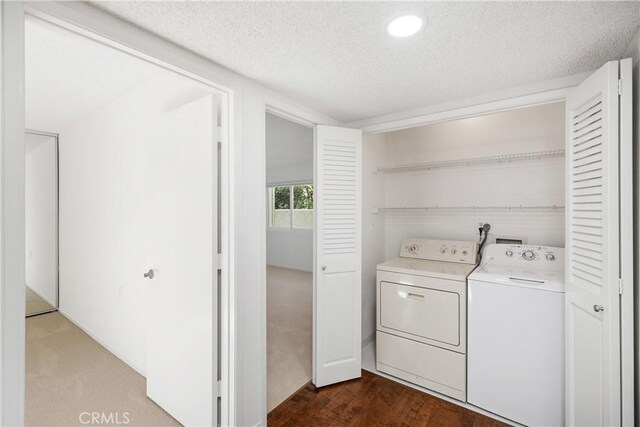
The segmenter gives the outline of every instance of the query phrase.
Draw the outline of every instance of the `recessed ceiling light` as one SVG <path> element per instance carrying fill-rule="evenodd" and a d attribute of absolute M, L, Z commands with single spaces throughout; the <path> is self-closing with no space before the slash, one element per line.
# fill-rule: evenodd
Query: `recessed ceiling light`
<path fill-rule="evenodd" d="M 411 15 L 406 15 L 395 18 L 389 24 L 387 28 L 389 34 L 395 37 L 407 37 L 412 35 L 418 32 L 421 28 L 423 24 L 422 20 L 419 16 Z"/>

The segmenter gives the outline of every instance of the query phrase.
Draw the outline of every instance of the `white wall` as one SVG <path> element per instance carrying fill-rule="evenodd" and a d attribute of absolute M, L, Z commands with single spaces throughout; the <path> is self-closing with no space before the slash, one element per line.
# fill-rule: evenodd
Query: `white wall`
<path fill-rule="evenodd" d="M 269 228 L 267 231 L 267 264 L 269 265 L 311 272 L 313 271 L 313 229 L 273 229 Z"/>
<path fill-rule="evenodd" d="M 36 293 L 53 307 L 57 306 L 56 299 L 57 275 L 57 160 L 56 137 L 46 136 L 27 133 L 25 137 L 25 272 L 26 284 Z"/>
<path fill-rule="evenodd" d="M 362 316 L 361 333 L 363 347 L 373 340 L 375 336 L 376 310 L 376 266 L 385 260 L 385 225 L 384 216 L 373 213 L 373 209 L 384 205 L 385 188 L 384 183 L 384 176 L 375 172 L 376 168 L 384 162 L 386 150 L 386 136 L 382 134 L 368 134 L 363 136 L 363 172 L 362 219 L 363 228 L 362 233 Z"/>
<path fill-rule="evenodd" d="M 293 122 L 272 114 L 267 113 L 265 127 L 266 137 L 266 178 L 268 186 L 281 183 L 312 182 L 313 178 L 313 129 Z"/>
<path fill-rule="evenodd" d="M 149 284 L 141 275 L 149 269 L 143 249 L 144 229 L 144 183 L 140 171 L 146 167 L 145 148 L 150 143 L 149 132 L 154 120 L 159 114 L 204 96 L 210 89 L 183 78 L 167 74 L 143 84 L 84 117 L 60 132 L 59 143 L 60 161 L 60 311 L 83 328 L 116 355 L 144 375 L 146 370 L 146 290 Z"/>
<path fill-rule="evenodd" d="M 386 174 L 385 179 L 385 207 L 421 207 L 438 206 L 442 207 L 564 206 L 564 158 L 553 158 L 494 165 L 456 168 L 398 174 Z M 564 149 L 564 103 L 556 103 L 442 123 L 388 133 L 386 137 L 386 166 L 433 161 L 450 160 L 561 149 Z M 459 240 L 476 240 L 478 236 L 478 222 L 489 222 L 492 226 L 490 238 L 505 236 L 521 237 L 531 244 L 564 246 L 564 212 L 560 210 L 549 213 L 478 211 L 441 213 L 405 211 L 385 213 L 385 250 L 387 258 L 397 256 L 402 237 L 418 237 Z"/>
<path fill-rule="evenodd" d="M 634 248 L 635 254 L 634 273 L 635 321 L 634 325 L 635 331 L 635 353 L 636 357 L 635 376 L 635 423 L 637 426 L 640 422 L 640 349 L 640 291 L 638 285 L 640 282 L 640 30 L 632 40 L 625 54 L 624 58 L 632 58 L 633 62 L 633 80 L 634 94 L 633 98 L 634 120 L 633 138 L 634 178 Z"/>
<path fill-rule="evenodd" d="M 309 183 L 313 181 L 313 133 L 312 129 L 271 114 L 266 114 L 266 174 L 267 186 L 291 183 Z M 269 227 L 267 217 L 267 264 L 282 267 L 306 271 L 313 271 L 313 229 L 282 229 Z"/>

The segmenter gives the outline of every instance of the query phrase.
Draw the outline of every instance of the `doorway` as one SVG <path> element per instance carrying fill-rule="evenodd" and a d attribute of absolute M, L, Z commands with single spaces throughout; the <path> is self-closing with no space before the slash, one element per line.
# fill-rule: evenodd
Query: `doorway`
<path fill-rule="evenodd" d="M 26 317 L 52 312 L 58 308 L 58 139 L 57 134 L 29 129 L 25 134 L 25 255 Z"/>
<path fill-rule="evenodd" d="M 266 304 L 267 334 L 267 408 L 274 409 L 281 400 L 268 395 L 284 380 L 273 372 L 276 350 L 288 354 L 310 348 L 309 356 L 300 356 L 297 361 L 303 368 L 311 365 L 311 379 L 307 371 L 296 385 L 304 385 L 303 379 L 310 380 L 317 388 L 361 377 L 361 298 L 362 134 L 361 130 L 320 125 L 314 125 L 313 130 L 268 114 L 266 130 L 267 256 Z M 286 276 L 270 267 L 286 261 L 288 268 L 301 260 L 311 264 L 303 290 L 310 307 L 301 296 L 295 302 L 290 284 L 280 284 L 281 293 L 269 293 L 278 289 L 270 278 Z M 277 332 L 282 324 L 283 312 L 295 313 L 297 309 L 307 314 L 305 318 L 289 322 L 302 330 L 300 344 L 284 350 L 278 347 L 278 341 L 269 337 L 269 331 Z M 291 386 L 279 396 L 284 398 L 297 390 Z M 290 340 L 294 333 L 284 328 L 285 337 Z M 288 308 L 277 307 L 287 300 L 291 301 Z M 295 231 L 312 231 L 303 237 Z M 283 378 L 290 378 L 291 365 Z M 293 142 L 287 148 L 286 141 Z M 311 347 L 307 344 L 311 335 Z"/>
<path fill-rule="evenodd" d="M 275 115 L 266 113 L 266 164 L 267 202 L 266 235 L 267 251 L 267 411 L 270 411 L 311 380 L 312 372 L 312 326 L 314 190 L 313 183 L 313 129 Z"/>
<path fill-rule="evenodd" d="M 222 282 L 218 255 L 228 238 L 221 225 L 226 200 L 219 188 L 227 182 L 218 165 L 226 163 L 226 151 L 219 145 L 225 137 L 227 112 L 226 95 L 211 85 L 161 67 L 38 18 L 27 16 L 25 23 L 26 127 L 56 132 L 59 149 L 59 305 L 59 311 L 26 320 L 26 425 L 97 423 L 147 425 L 215 425 L 218 421 L 217 382 L 219 378 L 218 305 Z M 30 248 L 27 240 L 27 269 Z"/>

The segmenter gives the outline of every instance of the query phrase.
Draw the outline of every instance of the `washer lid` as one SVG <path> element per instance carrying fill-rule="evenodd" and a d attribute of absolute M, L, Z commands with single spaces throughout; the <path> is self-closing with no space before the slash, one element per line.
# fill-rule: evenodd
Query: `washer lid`
<path fill-rule="evenodd" d="M 564 275 L 563 271 L 552 270 L 534 269 L 516 265 L 502 265 L 489 263 L 481 266 L 469 276 L 469 280 L 479 281 L 506 285 L 558 292 L 564 292 Z"/>
<path fill-rule="evenodd" d="M 475 269 L 476 265 L 439 261 L 435 261 L 400 257 L 377 265 L 377 269 L 383 271 L 422 276 L 462 281 L 466 280 L 467 276 Z"/>

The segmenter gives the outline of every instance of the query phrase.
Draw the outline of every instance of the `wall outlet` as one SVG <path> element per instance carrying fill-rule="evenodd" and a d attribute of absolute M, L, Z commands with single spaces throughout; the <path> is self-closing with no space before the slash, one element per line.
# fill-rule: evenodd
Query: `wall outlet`
<path fill-rule="evenodd" d="M 493 221 L 489 219 L 488 220 L 480 221 L 478 221 L 478 228 L 484 227 L 482 226 L 486 223 L 490 224 L 492 228 L 489 232 L 491 234 L 493 230 Z"/>
<path fill-rule="evenodd" d="M 478 221 L 478 229 L 483 227 L 484 223 L 491 225 L 492 227 L 489 231 L 488 235 L 487 236 L 486 244 L 487 244 L 491 243 L 494 233 L 493 226 L 493 222 L 491 219 L 487 219 L 482 221 Z M 478 232 L 477 236 L 480 237 L 480 235 Z"/>

